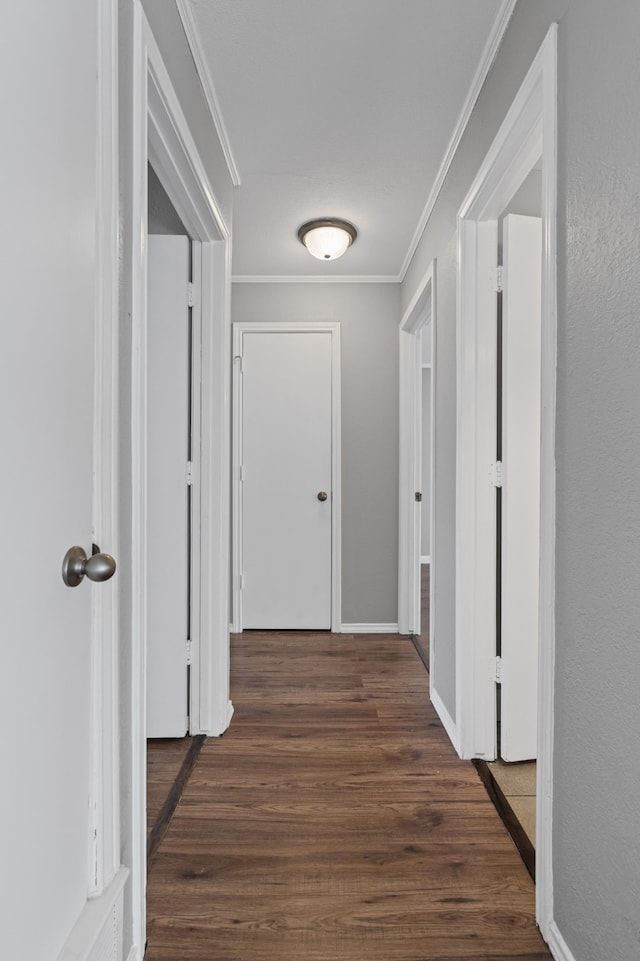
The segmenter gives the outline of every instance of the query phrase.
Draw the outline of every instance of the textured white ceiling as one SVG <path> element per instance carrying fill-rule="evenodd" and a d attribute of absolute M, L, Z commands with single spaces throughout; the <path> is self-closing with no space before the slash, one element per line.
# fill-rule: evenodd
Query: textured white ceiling
<path fill-rule="evenodd" d="M 241 182 L 235 194 L 233 274 L 254 276 L 398 276 L 469 94 L 506 0 L 183 0 L 212 84 Z M 360 234 L 356 242 L 339 261 L 324 263 L 312 259 L 297 239 L 297 227 L 308 219 L 334 215 L 354 222 Z"/>

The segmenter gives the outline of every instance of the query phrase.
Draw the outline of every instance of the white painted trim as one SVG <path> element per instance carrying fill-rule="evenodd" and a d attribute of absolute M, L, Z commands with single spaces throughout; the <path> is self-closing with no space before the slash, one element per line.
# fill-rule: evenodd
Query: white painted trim
<path fill-rule="evenodd" d="M 100 0 L 98 7 L 98 28 L 96 216 L 96 289 L 93 451 L 94 472 L 92 539 L 103 550 L 119 558 L 118 459 L 118 126 L 117 93 L 118 63 L 118 13 L 116 0 Z M 89 798 L 89 836 L 88 892 L 90 898 L 98 898 L 113 879 L 119 864 L 120 835 L 119 806 L 118 607 L 119 580 L 117 575 L 108 584 L 92 586 L 91 661 L 92 665 L 91 716 L 91 780 Z"/>
<path fill-rule="evenodd" d="M 459 734 L 457 726 L 451 717 L 440 697 L 433 687 L 433 683 L 431 679 L 431 671 L 430 673 L 430 699 L 439 718 L 456 751 L 460 754 L 459 747 Z"/>
<path fill-rule="evenodd" d="M 463 106 L 446 151 L 399 273 L 399 281 L 403 282 L 422 235 L 430 218 L 447 175 L 480 93 L 496 55 L 513 13 L 517 0 L 503 0 L 497 15 Z"/>
<path fill-rule="evenodd" d="M 134 944 L 130 950 L 128 955 L 126 961 L 139 961 L 139 957 L 137 948 Z"/>
<path fill-rule="evenodd" d="M 397 623 L 369 623 L 345 623 L 340 626 L 340 633 L 347 634 L 399 634 Z"/>
<path fill-rule="evenodd" d="M 230 235 L 185 117 L 139 1 L 134 2 L 133 122 L 132 379 L 132 557 L 131 590 L 132 600 L 131 783 L 132 843 L 131 888 L 134 947 L 142 958 L 145 939 L 146 834 L 146 482 L 146 460 L 147 166 L 150 161 L 191 237 L 200 242 L 201 264 L 200 472 L 194 479 L 201 516 L 199 610 L 191 613 L 199 622 L 198 658 L 193 670 L 198 716 L 191 719 L 193 733 L 222 734 L 232 713 L 229 697 L 228 578 L 229 457 Z"/>
<path fill-rule="evenodd" d="M 399 283 L 402 279 L 400 275 L 346 275 L 342 276 L 334 275 L 329 276 L 305 275 L 235 275 L 231 278 L 233 283 L 264 283 L 293 284 L 297 283 L 312 284 L 325 284 L 354 283 L 360 284 L 375 283 Z"/>
<path fill-rule="evenodd" d="M 206 101 L 222 148 L 229 173 L 234 186 L 239 186 L 241 182 L 240 174 L 233 153 L 214 85 L 207 64 L 206 56 L 203 51 L 191 9 L 186 0 L 176 0 L 178 11 L 181 18 L 187 39 L 201 83 Z"/>
<path fill-rule="evenodd" d="M 57 961 L 100 961 L 96 956 L 96 947 L 103 934 L 108 941 L 111 936 L 121 936 L 124 922 L 123 901 L 124 886 L 129 876 L 129 871 L 121 866 L 110 883 L 99 896 L 87 901 L 70 935 L 58 956 Z M 100 957 L 105 958 L 104 954 L 100 951 Z M 107 926 L 110 930 L 104 931 Z"/>
<path fill-rule="evenodd" d="M 550 28 L 460 210 L 458 221 L 459 258 L 457 335 L 458 345 L 458 389 L 456 535 L 456 715 L 462 756 L 492 757 L 495 747 L 495 698 L 488 668 L 493 643 L 489 628 L 495 613 L 490 584 L 496 568 L 487 559 L 487 548 L 493 540 L 490 498 L 483 480 L 493 442 L 485 429 L 496 401 L 491 358 L 495 353 L 494 334 L 490 319 L 495 308 L 487 271 L 493 272 L 496 262 L 490 251 L 497 251 L 497 218 L 535 162 L 542 156 L 543 265 L 541 474 L 540 601 L 536 878 L 537 918 L 543 936 L 549 941 L 553 926 L 552 808 L 555 633 L 555 426 L 557 318 L 556 238 L 557 206 L 557 24 Z M 489 361 L 480 366 L 478 357 Z"/>
<path fill-rule="evenodd" d="M 420 560 L 420 564 L 423 565 L 430 565 L 431 561 L 431 556 L 429 555 L 421 555 Z"/>
<path fill-rule="evenodd" d="M 551 921 L 545 936 L 550 950 L 553 956 L 556 961 L 577 961 L 563 937 L 555 921 Z"/>
<path fill-rule="evenodd" d="M 400 634 L 420 634 L 420 523 L 414 493 L 421 488 L 422 405 L 421 354 L 418 334 L 430 320 L 432 339 L 435 326 L 436 303 L 435 298 L 435 261 L 431 262 L 400 322 L 399 331 L 399 354 L 400 358 L 399 381 L 399 527 L 398 618 Z M 434 390 L 432 382 L 432 428 Z M 433 450 L 432 446 L 432 475 L 433 471 Z"/>
<path fill-rule="evenodd" d="M 342 560 L 341 533 L 342 529 L 341 432 L 341 324 L 334 322 L 321 322 L 309 324 L 290 322 L 272 323 L 249 322 L 233 324 L 233 374 L 232 435 L 232 575 L 233 579 L 232 602 L 232 633 L 239 633 L 243 631 L 241 578 L 243 570 L 242 547 L 242 506 L 240 472 L 242 444 L 242 396 L 241 373 L 242 338 L 245 333 L 255 332 L 266 333 L 300 333 L 329 332 L 331 336 L 332 364 L 332 479 L 331 588 L 331 631 L 339 631 L 342 606 Z"/>

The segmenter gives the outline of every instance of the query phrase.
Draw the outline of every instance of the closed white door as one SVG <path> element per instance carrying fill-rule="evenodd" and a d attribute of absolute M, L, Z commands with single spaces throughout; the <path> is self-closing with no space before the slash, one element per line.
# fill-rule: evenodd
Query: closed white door
<path fill-rule="evenodd" d="M 92 531 L 96 293 L 96 150 L 97 4 L 77 0 L 39 5 L 36 20 L 31 4 L 15 5 L 0 34 L 0 87 L 4 94 L 3 116 L 11 134 L 3 141 L 2 214 L 4 244 L 0 267 L 0 436 L 2 440 L 1 496 L 0 717 L 4 787 L 0 797 L 2 956 L 13 961 L 55 961 L 86 904 L 90 885 L 91 701 L 91 609 L 98 592 L 111 592 L 115 583 L 94 584 L 86 578 L 76 588 L 64 585 L 60 570 L 67 548 L 78 545 L 91 555 Z"/>
<path fill-rule="evenodd" d="M 242 334 L 242 459 L 241 474 L 242 504 L 242 623 L 244 628 L 281 629 L 331 629 L 332 447 L 332 340 L 330 332 L 250 332 Z"/>
<path fill-rule="evenodd" d="M 189 522 L 187 468 L 189 456 L 189 369 L 190 365 L 188 288 L 190 267 L 189 239 L 183 236 L 150 236 L 148 240 L 147 455 L 147 737 L 182 737 L 188 730 L 187 675 L 187 649 L 189 609 Z"/>
<path fill-rule="evenodd" d="M 502 493 L 501 630 L 501 754 L 504 760 L 515 761 L 535 758 L 537 753 L 539 555 L 540 529 L 540 431 L 541 283 L 542 231 L 540 218 L 509 214 L 504 221 L 503 246 L 504 255 L 502 402 L 502 438 L 504 473 Z"/>

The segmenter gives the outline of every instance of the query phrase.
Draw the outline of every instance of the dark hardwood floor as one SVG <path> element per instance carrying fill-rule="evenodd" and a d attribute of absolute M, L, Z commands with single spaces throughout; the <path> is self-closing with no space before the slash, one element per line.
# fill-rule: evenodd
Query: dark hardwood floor
<path fill-rule="evenodd" d="M 428 678 L 409 637 L 375 636 L 246 632 L 233 640 L 232 693 L 236 714 L 225 736 L 206 741 L 148 874 L 148 961 L 491 961 L 547 961 L 550 957 L 534 924 L 534 886 L 472 764 L 458 759 L 428 700 Z"/>

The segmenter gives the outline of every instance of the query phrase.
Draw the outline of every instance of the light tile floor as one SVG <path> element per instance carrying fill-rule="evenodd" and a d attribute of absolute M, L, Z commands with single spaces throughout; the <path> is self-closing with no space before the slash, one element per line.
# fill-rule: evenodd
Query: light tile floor
<path fill-rule="evenodd" d="M 499 760 L 487 764 L 494 778 L 534 847 L 536 839 L 536 761 L 509 763 Z"/>

